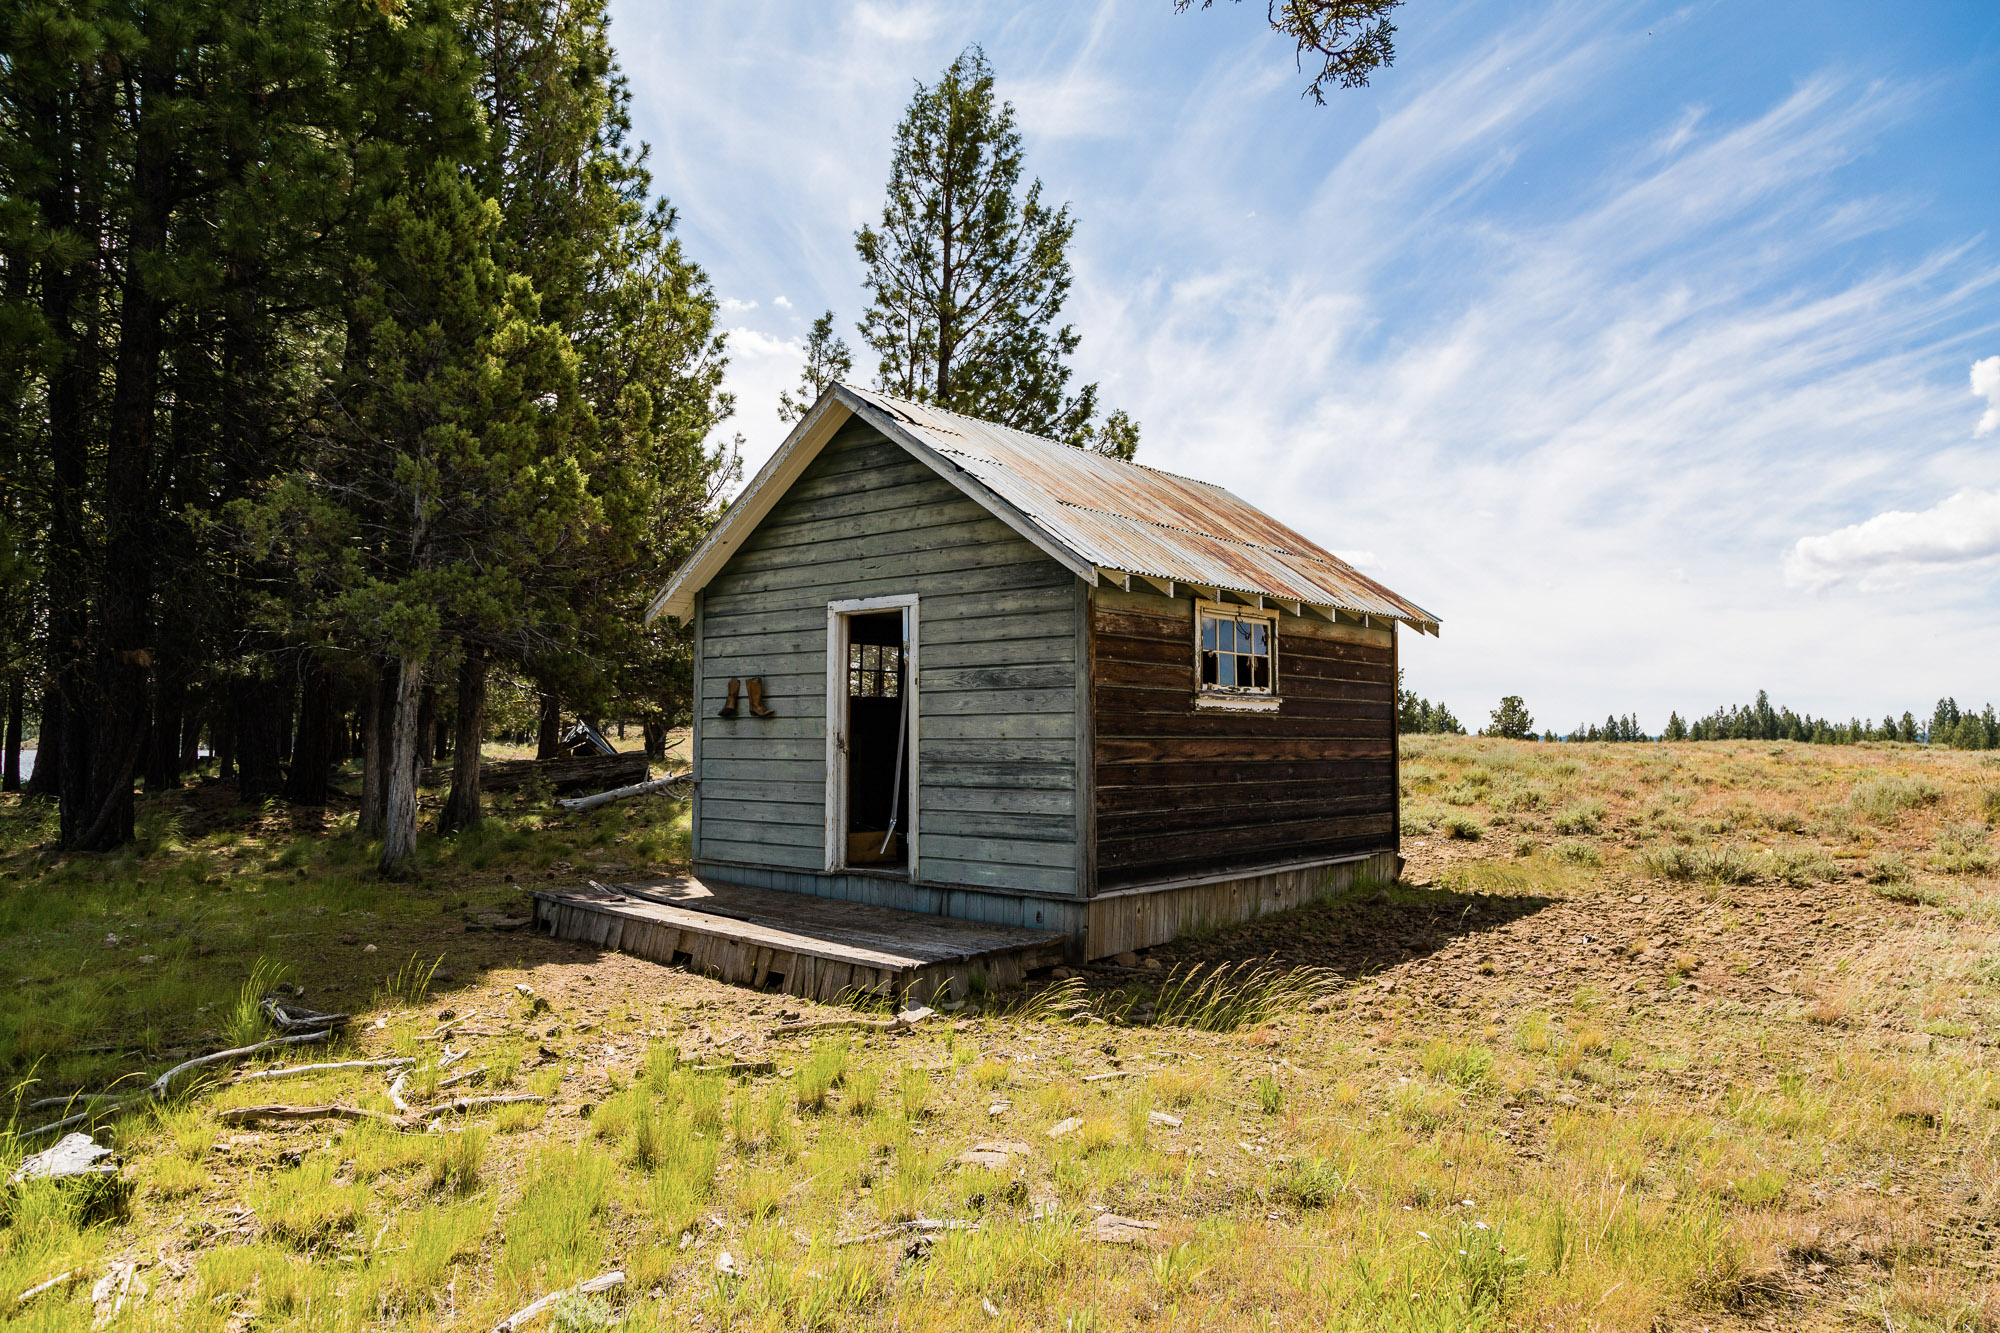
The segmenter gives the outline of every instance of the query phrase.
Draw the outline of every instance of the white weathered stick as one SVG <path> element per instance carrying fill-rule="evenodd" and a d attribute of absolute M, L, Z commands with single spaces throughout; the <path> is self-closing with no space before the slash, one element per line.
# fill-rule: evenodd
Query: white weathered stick
<path fill-rule="evenodd" d="M 411 1056 L 387 1059 L 321 1063 L 257 1071 L 238 1075 L 234 1082 L 239 1083 L 286 1078 L 311 1074 L 356 1069 L 398 1069 L 417 1063 Z"/>
<path fill-rule="evenodd" d="M 136 1102 L 164 1095 L 174 1080 L 182 1073 L 231 1059 L 242 1058 L 264 1050 L 328 1040 L 332 1033 L 324 1031 L 281 1037 L 250 1045 L 217 1052 L 187 1061 L 168 1070 L 136 1095 L 109 1108 L 114 1111 Z M 59 1130 L 84 1121 L 99 1113 L 95 1108 L 25 1132 L 21 1137 L 28 1138 Z"/>
<path fill-rule="evenodd" d="M 870 1019 L 858 1017 L 821 1020 L 810 1020 L 780 1025 L 769 1029 L 768 1036 L 791 1035 L 841 1029 L 858 1029 L 880 1031 L 892 1031 L 906 1029 L 936 1015 L 936 1011 L 927 1006 L 902 1011 L 888 1019 Z"/>
<path fill-rule="evenodd" d="M 280 1031 L 291 1032 L 304 1028 L 328 1029 L 346 1025 L 351 1019 L 350 1015 L 338 1013 L 324 1013 L 296 1005 L 289 1005 L 277 999 L 275 995 L 265 995 L 260 1004 L 260 1009 Z"/>
<path fill-rule="evenodd" d="M 266 1104 L 227 1108 L 217 1112 L 217 1118 L 225 1124 L 237 1126 L 249 1125 L 264 1120 L 308 1120 L 326 1118 L 351 1120 L 374 1119 L 404 1128 L 402 1119 L 378 1111 L 336 1104 L 308 1105 Z"/>
<path fill-rule="evenodd" d="M 34 1286 L 20 1293 L 16 1298 L 16 1304 L 25 1304 L 41 1294 L 69 1283 L 83 1276 L 89 1270 L 80 1268 L 69 1270 Z"/>
<path fill-rule="evenodd" d="M 29 1102 L 23 1110 L 40 1110 L 58 1106 L 71 1106 L 104 1101 L 121 1101 L 132 1095 L 111 1093 L 89 1094 L 78 1093 L 67 1096 L 46 1097 Z"/>
<path fill-rule="evenodd" d="M 440 1081 L 437 1086 L 440 1090 L 482 1077 L 487 1073 L 487 1066 L 480 1066 L 462 1072 Z"/>
<path fill-rule="evenodd" d="M 494 1333 L 511 1333 L 571 1295 L 595 1294 L 622 1286 L 626 1280 L 625 1274 L 618 1270 L 613 1270 L 560 1291 L 544 1295 L 508 1316 L 495 1326 Z"/>
<path fill-rule="evenodd" d="M 581 811 L 626 798 L 653 793 L 691 779 L 693 773 L 681 773 L 625 786 L 594 794 L 580 797 L 559 799 L 557 804 L 565 809 Z"/>
<path fill-rule="evenodd" d="M 517 1104 L 544 1103 L 547 1099 L 541 1095 L 525 1094 L 500 1094 L 477 1097 L 459 1098 L 424 1109 L 414 1115 L 412 1119 L 437 1119 L 450 1114 L 461 1113 L 482 1107 Z"/>
<path fill-rule="evenodd" d="M 397 1074 L 386 1093 L 387 1098 L 399 1113 L 408 1114 L 411 1108 L 401 1095 L 409 1076 L 409 1070 L 405 1068 Z"/>
<path fill-rule="evenodd" d="M 969 1230 L 977 1228 L 979 1222 L 951 1219 L 919 1219 L 894 1224 L 860 1236 L 835 1241 L 836 1248 L 874 1242 L 913 1232 L 920 1234 L 935 1234 L 955 1230 Z"/>

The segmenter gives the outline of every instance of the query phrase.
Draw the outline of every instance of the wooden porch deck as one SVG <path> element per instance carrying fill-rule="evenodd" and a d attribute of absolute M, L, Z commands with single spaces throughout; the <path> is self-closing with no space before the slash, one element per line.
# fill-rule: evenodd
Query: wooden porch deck
<path fill-rule="evenodd" d="M 863 994 L 921 1001 L 964 995 L 979 985 L 995 990 L 1019 983 L 1029 971 L 1061 963 L 1067 936 L 1055 932 L 986 924 L 871 905 L 688 877 L 670 878 L 534 892 L 536 927 L 553 935 L 697 971 L 725 981 L 830 1002 Z"/>

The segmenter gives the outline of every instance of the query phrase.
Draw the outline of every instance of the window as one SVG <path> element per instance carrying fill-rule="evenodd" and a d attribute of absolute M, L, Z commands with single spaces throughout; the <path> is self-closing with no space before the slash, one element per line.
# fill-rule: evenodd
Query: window
<path fill-rule="evenodd" d="M 1275 616 L 1245 608 L 1204 603 L 1197 606 L 1199 689 L 1204 696 L 1274 696 L 1276 632 Z"/>
<path fill-rule="evenodd" d="M 899 698 L 904 663 L 904 651 L 901 644 L 851 643 L 849 647 L 849 697 L 884 698 Z"/>

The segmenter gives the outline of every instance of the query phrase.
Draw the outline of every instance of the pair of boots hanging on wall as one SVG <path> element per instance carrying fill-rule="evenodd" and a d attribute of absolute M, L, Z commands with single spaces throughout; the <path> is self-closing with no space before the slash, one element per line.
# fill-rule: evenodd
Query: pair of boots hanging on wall
<path fill-rule="evenodd" d="M 719 717 L 730 718 L 738 717 L 740 696 L 746 683 L 750 710 L 753 715 L 760 718 L 773 716 L 775 712 L 764 704 L 761 677 L 751 677 L 747 681 L 732 678 L 728 681 L 726 702 L 719 712 Z"/>

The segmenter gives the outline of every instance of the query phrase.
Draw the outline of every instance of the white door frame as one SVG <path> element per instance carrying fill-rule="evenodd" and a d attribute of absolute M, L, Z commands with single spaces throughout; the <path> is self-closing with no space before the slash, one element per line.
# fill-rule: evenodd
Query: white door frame
<path fill-rule="evenodd" d="M 906 641 L 904 694 L 907 722 L 907 761 L 901 810 L 908 849 L 907 866 L 910 880 L 919 880 L 918 775 L 918 700 L 919 596 L 915 593 L 832 601 L 827 605 L 827 706 L 825 867 L 829 872 L 845 869 L 847 810 L 847 709 L 849 638 L 846 618 L 853 614 L 902 609 L 905 614 Z"/>

